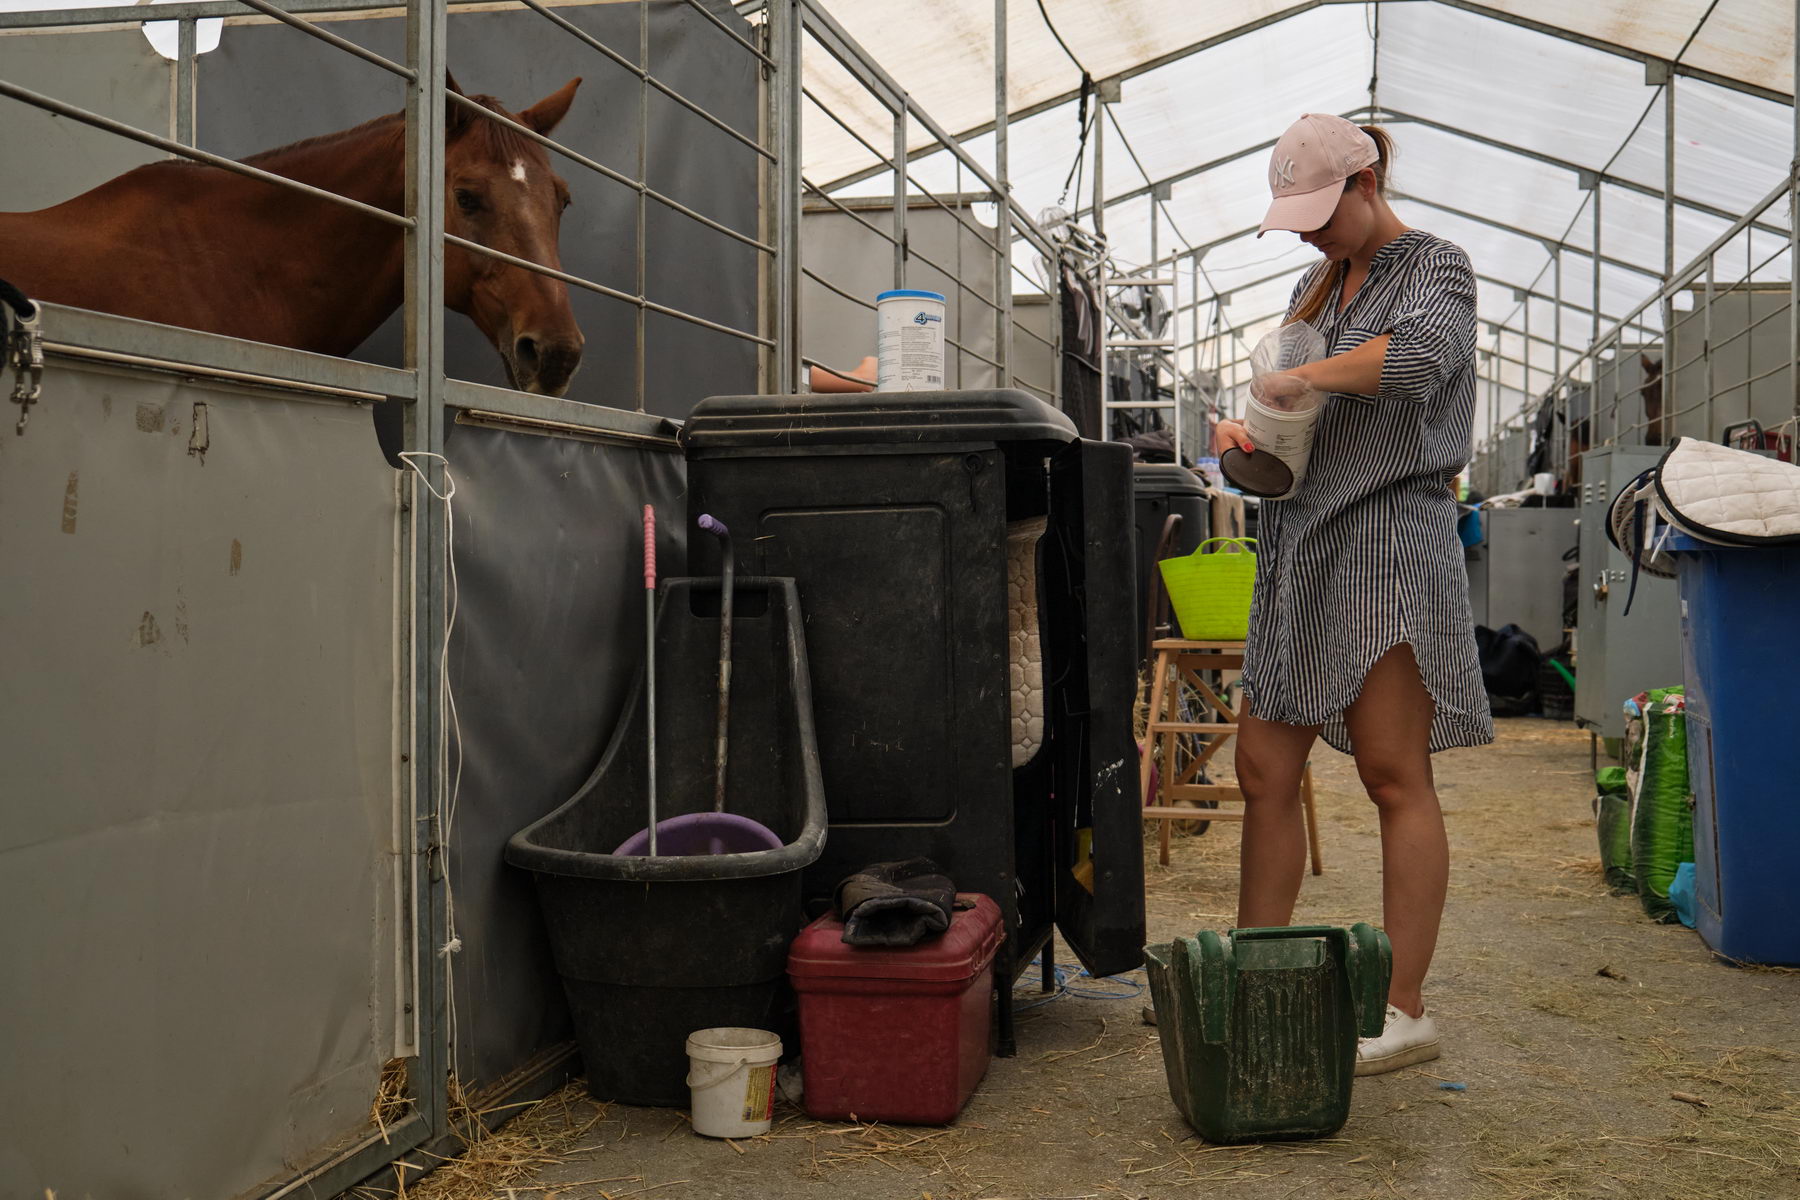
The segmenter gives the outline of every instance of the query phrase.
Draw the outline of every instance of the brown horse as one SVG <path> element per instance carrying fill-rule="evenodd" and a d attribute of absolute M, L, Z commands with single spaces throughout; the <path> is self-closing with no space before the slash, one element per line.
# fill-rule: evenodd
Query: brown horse
<path fill-rule="evenodd" d="M 1640 354 L 1640 368 L 1643 379 L 1641 389 L 1645 418 L 1644 444 L 1650 446 L 1663 445 L 1663 359 L 1653 359 L 1646 354 Z"/>
<path fill-rule="evenodd" d="M 33 213 L 0 213 L 0 274 L 36 299 L 333 355 L 350 354 L 399 307 L 404 296 L 402 228 L 321 199 L 208 165 L 170 161 L 139 167 L 62 204 Z M 558 233 L 570 193 L 538 143 L 453 101 L 446 101 L 446 228 L 451 234 L 559 270 Z M 447 244 L 445 255 L 446 306 L 470 317 L 500 352 L 513 387 L 561 396 L 579 363 L 583 341 L 562 282 Z M 397 214 L 404 209 L 404 117 L 390 114 L 350 129 L 295 143 L 243 160 L 248 164 Z M 546 135 L 565 117 L 581 79 L 577 78 L 516 117 L 487 95 L 470 99 Z"/>

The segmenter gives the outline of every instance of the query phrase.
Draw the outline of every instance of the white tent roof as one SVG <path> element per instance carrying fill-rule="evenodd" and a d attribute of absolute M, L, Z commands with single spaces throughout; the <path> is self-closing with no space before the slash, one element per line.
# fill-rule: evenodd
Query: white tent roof
<path fill-rule="evenodd" d="M 1231 290 L 1227 316 L 1251 337 L 1283 307 L 1312 252 L 1286 236 L 1251 237 L 1267 199 L 1265 145 L 1303 111 L 1328 111 L 1389 124 L 1400 148 L 1392 179 L 1401 219 L 1461 243 L 1481 276 L 1480 316 L 1498 329 L 1501 355 L 1521 359 L 1529 308 L 1534 389 L 1548 385 L 1554 342 L 1554 244 L 1563 243 L 1561 294 L 1568 306 L 1592 308 L 1592 192 L 1580 187 L 1578 171 L 1602 174 L 1602 330 L 1657 290 L 1664 267 L 1664 88 L 1645 83 L 1650 70 L 1675 62 L 1675 266 L 1682 267 L 1787 177 L 1793 146 L 1793 0 L 1392 0 L 1041 0 L 1008 0 L 1009 173 L 1015 195 L 1029 212 L 1061 201 L 1071 212 L 1092 202 L 1091 172 L 1063 197 L 1078 145 L 1076 100 L 1082 72 L 1057 42 L 1046 17 L 1094 79 L 1121 77 L 1122 97 L 1105 132 L 1105 229 L 1118 261 L 1150 262 L 1150 183 L 1169 181 L 1169 199 L 1159 209 L 1158 253 L 1205 245 L 1200 296 Z M 940 0 L 899 10 L 888 0 L 823 0 L 833 17 L 943 129 L 962 136 L 977 161 L 992 167 L 994 0 Z M 889 111 L 814 42 L 806 44 L 805 177 L 840 194 L 891 194 L 892 176 L 857 138 L 891 153 L 894 137 Z M 1740 278 L 1748 261 L 1762 280 L 1787 278 L 1785 204 L 1762 217 L 1767 227 L 1721 252 L 1721 278 Z M 969 190 L 973 182 L 915 121 L 909 131 L 913 180 L 934 191 Z M 1560 331 L 1564 361 L 1589 343 L 1591 317 L 1565 309 Z M 1641 320 L 1653 337 L 1661 316 L 1652 309 Z M 1515 365 L 1502 378 L 1517 390 L 1524 377 Z"/>

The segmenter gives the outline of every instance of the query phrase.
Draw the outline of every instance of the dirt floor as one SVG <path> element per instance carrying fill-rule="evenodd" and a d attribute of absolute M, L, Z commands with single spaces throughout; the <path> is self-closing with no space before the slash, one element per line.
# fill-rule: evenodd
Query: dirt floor
<path fill-rule="evenodd" d="M 1609 896 L 1600 874 L 1590 810 L 1587 737 L 1566 724 L 1511 719 L 1492 748 L 1446 752 L 1435 761 L 1454 856 L 1449 905 L 1428 999 L 1445 1037 L 1442 1060 L 1357 1083 L 1350 1122 L 1333 1140 L 1240 1147 L 1208 1146 L 1186 1127 L 1168 1097 L 1155 1029 L 1142 1022 L 1141 975 L 1075 987 L 1117 998 L 1063 993 L 1020 1014 L 1018 1057 L 997 1061 L 958 1124 L 948 1129 L 821 1124 L 784 1105 L 770 1135 L 731 1144 L 699 1138 L 676 1111 L 596 1105 L 575 1085 L 472 1148 L 470 1163 L 444 1168 L 405 1190 L 413 1197 L 602 1200 L 609 1197 L 921 1200 L 1183 1197 L 1213 1192 L 1253 1200 L 1296 1196 L 1442 1198 L 1630 1197 L 1636 1200 L 1800 1198 L 1800 971 L 1736 968 L 1714 961 L 1691 931 L 1646 920 L 1635 897 Z M 1380 920 L 1377 822 L 1347 759 L 1325 749 L 1316 763 L 1326 873 L 1306 880 L 1296 921 L 1333 924 Z M 1149 934 L 1154 941 L 1230 925 L 1236 886 L 1237 825 L 1218 824 L 1201 837 L 1176 837 L 1172 866 L 1161 868 L 1147 838 Z M 1021 1006 L 1043 997 L 1020 990 Z"/>

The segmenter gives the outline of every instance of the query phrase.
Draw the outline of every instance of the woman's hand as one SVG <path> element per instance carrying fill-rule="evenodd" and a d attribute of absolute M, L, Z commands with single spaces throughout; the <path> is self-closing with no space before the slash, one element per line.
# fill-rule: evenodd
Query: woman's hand
<path fill-rule="evenodd" d="M 1227 419 L 1216 423 L 1213 431 L 1212 446 L 1214 457 L 1220 456 L 1225 449 L 1235 446 L 1247 453 L 1255 451 L 1249 439 L 1246 427 L 1241 421 Z"/>
<path fill-rule="evenodd" d="M 1272 407 L 1287 408 L 1286 402 L 1302 397 L 1312 390 L 1311 385 L 1296 371 L 1269 373 L 1255 377 L 1251 384 L 1251 393 L 1259 401 Z"/>

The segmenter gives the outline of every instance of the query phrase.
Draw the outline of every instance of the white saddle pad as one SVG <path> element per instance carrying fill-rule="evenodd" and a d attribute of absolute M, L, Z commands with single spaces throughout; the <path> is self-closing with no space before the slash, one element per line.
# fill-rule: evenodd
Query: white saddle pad
<path fill-rule="evenodd" d="M 1698 538 L 1723 544 L 1752 545 L 1800 541 L 1800 466 L 1714 443 L 1679 437 L 1663 458 L 1655 474 L 1656 507 L 1672 525 Z"/>

